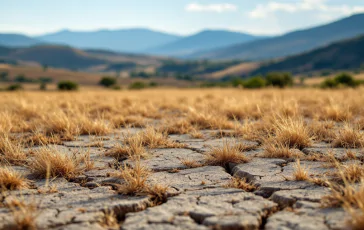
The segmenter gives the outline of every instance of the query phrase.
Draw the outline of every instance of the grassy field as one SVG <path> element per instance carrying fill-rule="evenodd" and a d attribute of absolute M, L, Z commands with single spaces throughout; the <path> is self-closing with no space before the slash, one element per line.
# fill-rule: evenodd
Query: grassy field
<path fill-rule="evenodd" d="M 263 149 L 257 158 L 273 158 L 286 159 L 297 164 L 290 180 L 307 182 L 313 185 L 331 188 L 331 194 L 322 198 L 322 205 L 326 207 L 342 206 L 351 216 L 351 224 L 356 230 L 363 226 L 364 206 L 363 202 L 364 188 L 361 182 L 364 178 L 363 153 L 356 155 L 355 151 L 364 147 L 364 109 L 362 105 L 364 98 L 364 88 L 357 89 L 326 90 L 310 89 L 275 89 L 253 90 L 229 89 L 160 89 L 136 91 L 123 91 L 87 90 L 76 92 L 27 92 L 1 93 L 0 122 L 0 163 L 7 168 L 16 165 L 27 166 L 36 178 L 63 177 L 70 180 L 83 171 L 93 167 L 92 161 L 86 155 L 82 162 L 83 168 L 78 167 L 81 161 L 62 157 L 47 150 L 45 146 L 76 140 L 79 135 L 92 135 L 95 139 L 91 146 L 102 146 L 97 138 L 114 133 L 119 129 L 125 127 L 134 127 L 143 128 L 141 133 L 123 136 L 123 145 L 116 145 L 105 153 L 117 159 L 129 159 L 135 162 L 135 167 L 122 170 L 119 176 L 129 184 L 120 186 L 119 193 L 131 195 L 143 192 L 162 199 L 168 188 L 156 185 L 152 188 L 147 186 L 144 178 L 149 173 L 140 164 L 140 159 L 151 157 L 147 149 L 160 148 L 185 148 L 184 144 L 170 140 L 168 134 L 185 134 L 194 138 L 204 139 L 206 130 L 211 130 L 214 138 L 230 137 L 257 143 L 256 147 L 241 144 L 225 143 L 223 147 L 216 147 L 207 152 L 203 162 L 195 162 L 185 158 L 183 164 L 192 168 L 208 165 L 227 167 L 230 163 L 243 164 L 253 160 L 244 153 L 256 148 Z M 3 174 L 0 186 L 12 190 L 27 188 L 30 182 L 21 176 L 5 168 L 0 172 Z M 330 168 L 335 169 L 333 174 L 312 176 L 307 168 L 301 166 L 300 161 L 311 162 L 320 162 Z M 302 149 L 321 145 L 328 146 L 333 149 L 346 149 L 343 157 L 338 158 L 329 152 L 325 154 L 303 153 Z M 250 184 L 246 181 L 235 178 L 229 186 L 247 191 L 258 189 L 257 185 Z M 45 148 L 35 152 L 24 152 L 24 147 L 41 146 Z M 163 202 L 158 198 L 155 202 Z"/>

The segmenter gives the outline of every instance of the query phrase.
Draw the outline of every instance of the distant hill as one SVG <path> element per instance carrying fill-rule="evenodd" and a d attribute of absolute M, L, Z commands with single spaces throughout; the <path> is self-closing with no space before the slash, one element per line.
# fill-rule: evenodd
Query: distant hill
<path fill-rule="evenodd" d="M 171 43 L 145 51 L 153 54 L 173 56 L 182 56 L 191 54 L 198 51 L 207 50 L 231 45 L 241 43 L 252 41 L 263 37 L 254 36 L 249 34 L 220 30 L 206 30 L 187 37 L 185 37 Z"/>
<path fill-rule="evenodd" d="M 58 68 L 76 69 L 80 69 L 87 68 L 93 66 L 107 63 L 107 61 L 97 58 L 93 57 L 82 51 L 65 46 L 47 45 L 42 46 L 37 46 L 26 48 L 15 48 L 5 57 L 16 60 L 29 61 L 36 62 L 40 64 Z"/>
<path fill-rule="evenodd" d="M 45 42 L 43 42 L 38 40 L 24 35 L 16 34 L 0 34 L 0 46 L 17 47 L 26 47 L 35 45 L 40 44 Z"/>
<path fill-rule="evenodd" d="M 144 29 L 125 29 L 121 30 L 102 30 L 91 32 L 76 32 L 65 30 L 55 33 L 36 37 L 36 39 L 46 42 L 56 44 L 67 45 L 78 48 L 85 49 L 103 49 L 124 52 L 141 52 L 152 47 L 156 47 L 173 42 L 181 38 L 180 36 Z"/>
<path fill-rule="evenodd" d="M 273 71 L 289 71 L 295 73 L 299 73 L 316 71 L 325 70 L 351 70 L 360 68 L 364 63 L 364 36 L 360 36 L 360 37 L 343 41 L 341 42 L 334 43 L 326 47 L 321 48 L 299 55 L 289 57 L 284 60 L 273 63 L 267 64 L 262 66 L 253 72 L 253 74 L 262 74 Z"/>
<path fill-rule="evenodd" d="M 200 52 L 190 55 L 189 58 L 214 59 L 235 59 L 258 60 L 289 56 L 308 51 L 312 49 L 327 45 L 333 42 L 355 37 L 364 33 L 364 14 L 357 14 L 329 24 L 286 34 L 278 37 L 269 38 L 232 46 L 225 48 L 213 50 L 205 52 Z"/>
<path fill-rule="evenodd" d="M 104 69 L 109 70 L 122 70 L 124 67 L 129 69 L 138 65 L 143 65 L 147 66 L 160 64 L 163 59 L 150 56 L 133 54 L 126 54 L 100 50 L 82 50 L 73 48 L 68 46 L 52 45 L 38 45 L 40 46 L 35 46 L 23 48 L 13 48 L 0 46 L 0 59 L 18 61 L 23 61 L 34 62 L 52 67 L 70 69 L 74 70 L 77 69 L 79 70 L 97 67 L 101 65 L 104 66 L 97 70 L 103 71 Z"/>

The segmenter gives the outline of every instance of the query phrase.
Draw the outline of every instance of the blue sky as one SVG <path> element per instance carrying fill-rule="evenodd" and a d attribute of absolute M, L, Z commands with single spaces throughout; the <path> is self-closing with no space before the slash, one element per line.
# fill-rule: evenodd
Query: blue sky
<path fill-rule="evenodd" d="M 0 0 L 0 6 L 2 10 L 0 16 L 0 32 L 24 33 L 30 35 L 36 35 L 65 29 L 85 31 L 101 29 L 140 28 L 146 28 L 185 35 L 194 33 L 204 29 L 225 29 L 258 34 L 279 34 L 299 28 L 304 28 L 325 23 L 343 17 L 356 13 L 364 12 L 364 0 L 228 0 L 199 0 L 195 1 L 189 0 L 59 0 Z"/>

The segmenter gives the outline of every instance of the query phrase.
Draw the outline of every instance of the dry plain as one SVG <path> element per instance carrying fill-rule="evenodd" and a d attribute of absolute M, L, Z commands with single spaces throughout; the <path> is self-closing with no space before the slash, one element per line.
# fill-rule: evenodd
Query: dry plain
<path fill-rule="evenodd" d="M 364 170 L 363 166 L 364 124 L 364 88 L 331 90 L 307 89 L 275 89 L 253 90 L 229 89 L 159 89 L 136 91 L 85 91 L 65 93 L 61 92 L 1 92 L 0 97 L 0 190 L 0 229 L 364 229 Z"/>

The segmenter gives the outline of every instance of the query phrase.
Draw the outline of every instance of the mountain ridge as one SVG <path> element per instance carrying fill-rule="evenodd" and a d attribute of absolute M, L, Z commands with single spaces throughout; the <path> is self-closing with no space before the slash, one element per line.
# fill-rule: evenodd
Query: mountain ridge
<path fill-rule="evenodd" d="M 224 30 L 204 30 L 186 37 L 180 39 L 176 41 L 147 51 L 152 54 L 163 55 L 178 56 L 182 56 L 190 54 L 200 50 L 207 50 L 218 47 L 223 47 L 239 43 L 252 41 L 257 39 L 264 38 L 263 36 L 257 36 L 246 33 Z"/>
<path fill-rule="evenodd" d="M 326 24 L 306 29 L 297 30 L 280 36 L 254 41 L 225 48 L 212 50 L 206 52 L 196 53 L 188 56 L 188 58 L 209 59 L 236 59 L 261 60 L 287 56 L 289 55 L 293 55 L 311 50 L 331 43 L 337 41 L 354 37 L 364 33 L 364 14 L 357 14 Z"/>

